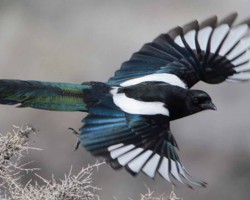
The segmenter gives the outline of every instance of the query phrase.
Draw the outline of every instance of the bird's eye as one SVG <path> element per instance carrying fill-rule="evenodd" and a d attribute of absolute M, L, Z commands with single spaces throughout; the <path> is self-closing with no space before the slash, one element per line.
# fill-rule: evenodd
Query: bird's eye
<path fill-rule="evenodd" d="M 199 103 L 199 98 L 195 97 L 193 100 L 194 103 L 197 104 Z"/>

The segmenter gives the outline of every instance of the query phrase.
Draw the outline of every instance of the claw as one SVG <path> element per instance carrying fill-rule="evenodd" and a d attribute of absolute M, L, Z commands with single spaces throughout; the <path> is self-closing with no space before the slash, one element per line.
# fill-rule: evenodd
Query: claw
<path fill-rule="evenodd" d="M 72 131 L 72 133 L 78 136 L 81 134 L 74 129 L 70 127 L 71 128 L 67 128 Z"/>
<path fill-rule="evenodd" d="M 72 131 L 72 133 L 78 137 L 80 136 L 80 133 L 76 131 L 76 130 L 72 128 L 67 128 Z M 78 139 L 75 146 L 74 151 L 78 150 L 80 144 L 80 140 Z"/>
<path fill-rule="evenodd" d="M 78 150 L 80 144 L 80 140 L 77 140 L 74 150 L 74 151 Z"/>

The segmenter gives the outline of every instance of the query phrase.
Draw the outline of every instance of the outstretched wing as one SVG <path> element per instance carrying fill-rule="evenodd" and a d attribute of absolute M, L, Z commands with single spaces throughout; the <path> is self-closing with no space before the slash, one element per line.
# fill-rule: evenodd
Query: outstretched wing
<path fill-rule="evenodd" d="M 133 175 L 137 174 L 141 171 L 153 179 L 157 172 L 165 179 L 170 182 L 172 182 L 173 178 L 190 186 L 205 186 L 206 184 L 200 181 L 192 181 L 180 160 L 176 151 L 177 144 L 172 134 L 169 129 L 169 120 L 161 115 L 152 117 L 148 116 L 133 115 L 125 113 L 113 104 L 112 103 L 112 97 L 108 97 L 99 104 L 90 109 L 90 114 L 82 121 L 86 124 L 80 129 L 81 133 L 80 139 L 83 146 L 94 155 L 104 156 L 110 162 L 112 167 L 116 169 L 124 167 Z"/>
<path fill-rule="evenodd" d="M 166 34 L 162 34 L 156 38 L 153 42 L 145 44 L 139 51 L 133 54 L 129 61 L 123 63 L 121 67 L 107 83 L 114 86 L 135 84 L 144 80 L 161 80 L 172 83 L 180 80 L 184 82 L 185 86 L 189 88 L 201 80 L 210 84 L 220 83 L 226 80 L 236 82 L 250 80 L 250 36 L 248 35 L 250 23 L 249 19 L 235 26 L 233 24 L 236 18 L 237 14 L 233 13 L 218 23 L 216 16 L 208 19 L 201 23 L 194 21 L 182 27 L 178 27 L 173 29 Z M 173 81 L 173 76 L 168 75 L 176 75 Z"/>

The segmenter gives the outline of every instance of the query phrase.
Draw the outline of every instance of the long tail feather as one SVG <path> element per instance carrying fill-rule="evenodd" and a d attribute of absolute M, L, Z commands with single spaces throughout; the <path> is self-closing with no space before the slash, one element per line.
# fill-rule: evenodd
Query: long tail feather
<path fill-rule="evenodd" d="M 98 101 L 98 97 L 95 95 L 96 91 L 92 92 L 96 85 L 103 85 L 105 84 L 92 82 L 82 84 L 60 83 L 46 82 L 32 81 L 14 80 L 2 79 L 0 82 L 0 104 L 14 105 L 18 104 L 18 107 L 32 107 L 32 108 L 49 110 L 58 111 L 88 111 L 88 107 L 92 105 Z"/>

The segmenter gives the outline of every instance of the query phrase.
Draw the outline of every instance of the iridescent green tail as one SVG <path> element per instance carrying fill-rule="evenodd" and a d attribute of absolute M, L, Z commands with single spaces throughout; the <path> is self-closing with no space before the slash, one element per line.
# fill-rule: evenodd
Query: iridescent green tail
<path fill-rule="evenodd" d="M 109 91 L 109 88 L 106 84 L 97 82 L 92 82 L 80 84 L 62 83 L 32 81 L 13 80 L 2 79 L 0 82 L 0 104 L 14 105 L 19 104 L 18 107 L 30 107 L 38 109 L 50 110 L 57 111 L 82 111 L 87 112 L 89 107 L 96 103 L 103 95 Z"/>

